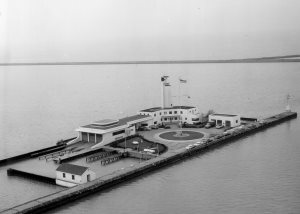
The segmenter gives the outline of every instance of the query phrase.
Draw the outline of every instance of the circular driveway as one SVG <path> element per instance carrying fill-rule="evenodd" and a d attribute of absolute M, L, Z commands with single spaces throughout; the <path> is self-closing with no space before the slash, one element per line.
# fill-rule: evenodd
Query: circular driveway
<path fill-rule="evenodd" d="M 158 134 L 157 137 L 163 139 L 161 140 L 178 141 L 188 141 L 192 140 L 201 139 L 204 135 L 203 133 L 195 131 L 181 131 L 181 134 L 179 129 L 175 131 L 168 131 Z"/>

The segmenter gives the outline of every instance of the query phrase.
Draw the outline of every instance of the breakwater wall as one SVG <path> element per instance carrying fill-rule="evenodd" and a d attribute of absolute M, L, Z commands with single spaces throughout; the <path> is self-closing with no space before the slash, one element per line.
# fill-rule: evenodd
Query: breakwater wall
<path fill-rule="evenodd" d="M 64 140 L 61 140 L 59 144 L 54 146 L 52 146 L 45 148 L 37 150 L 19 155 L 3 159 L 0 160 L 0 167 L 3 166 L 14 163 L 19 161 L 46 154 L 64 149 L 66 147 L 66 143 L 74 139 L 75 139 L 75 137 Z"/>
<path fill-rule="evenodd" d="M 41 175 L 31 173 L 23 171 L 17 169 L 9 168 L 7 171 L 7 175 L 10 176 L 18 176 L 26 178 L 28 178 L 39 181 L 45 182 L 51 184 L 56 185 L 56 181 L 55 178 L 52 178 Z"/>
<path fill-rule="evenodd" d="M 3 166 L 17 162 L 22 160 L 31 158 L 39 155 L 36 154 L 46 154 L 52 152 L 61 150 L 65 148 L 67 146 L 65 145 L 55 145 L 57 146 L 53 146 L 38 150 L 34 151 L 19 155 L 13 157 L 7 158 L 0 160 L 0 167 Z"/>
<path fill-rule="evenodd" d="M 2 213 L 40 213 L 63 204 L 74 201 L 74 200 L 99 191 L 144 174 L 158 169 L 158 168 L 166 166 L 201 152 L 205 149 L 224 144 L 252 133 L 260 131 L 290 119 L 298 117 L 296 112 L 285 112 L 268 118 L 266 118 L 262 121 L 252 124 L 246 125 L 242 128 L 233 131 L 229 134 L 224 134 L 216 136 L 204 143 L 198 146 L 188 150 L 184 148 L 172 152 L 170 151 L 150 160 L 142 162 L 139 164 L 120 170 L 108 175 L 103 176 L 93 181 L 65 190 L 30 201 L 3 211 Z"/>

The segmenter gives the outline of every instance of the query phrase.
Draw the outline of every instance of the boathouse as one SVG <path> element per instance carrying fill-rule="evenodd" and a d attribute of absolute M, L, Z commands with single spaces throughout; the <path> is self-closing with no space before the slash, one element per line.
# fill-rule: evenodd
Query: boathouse
<path fill-rule="evenodd" d="M 75 185 L 86 183 L 95 179 L 96 179 L 96 174 L 87 167 L 71 164 L 64 163 L 66 164 L 61 164 L 56 170 L 56 184 L 61 186 L 70 187 L 77 186 Z"/>
<path fill-rule="evenodd" d="M 173 106 L 171 107 L 166 107 L 164 108 L 160 107 L 156 107 L 143 110 L 142 110 L 138 113 L 141 115 L 147 115 L 152 117 L 153 119 L 146 122 L 145 124 L 149 126 L 154 125 L 166 124 L 182 122 L 183 123 L 193 124 L 201 122 L 200 121 L 200 113 L 198 109 L 198 108 L 191 106 Z"/>
<path fill-rule="evenodd" d="M 88 142 L 94 144 L 92 147 L 96 147 L 105 145 L 112 142 L 126 137 L 127 136 L 135 135 L 138 128 L 144 123 L 153 119 L 147 115 L 134 115 L 128 117 L 122 118 L 118 120 L 110 119 L 100 120 L 84 126 L 80 127 L 76 130 L 79 134 L 77 141 L 81 141 Z"/>
<path fill-rule="evenodd" d="M 239 115 L 225 114 L 212 114 L 210 115 L 209 116 L 209 122 L 216 122 L 216 125 L 222 125 L 226 127 L 235 127 L 240 125 L 241 123 L 241 119 Z"/>

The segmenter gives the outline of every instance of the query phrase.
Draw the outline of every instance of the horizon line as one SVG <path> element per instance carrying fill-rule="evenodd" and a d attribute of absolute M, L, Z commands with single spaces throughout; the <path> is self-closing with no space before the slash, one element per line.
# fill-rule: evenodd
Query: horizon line
<path fill-rule="evenodd" d="M 284 62 L 300 62 L 300 55 L 285 55 L 283 56 L 278 56 L 264 57 L 252 58 L 230 59 L 221 59 L 213 60 L 215 59 L 207 60 L 152 60 L 146 61 L 148 60 L 126 61 L 71 61 L 51 62 L 20 62 L 4 63 L 0 63 L 0 66 L 31 66 L 54 65 L 106 65 L 137 64 L 186 64 L 209 63 L 261 63 Z"/>

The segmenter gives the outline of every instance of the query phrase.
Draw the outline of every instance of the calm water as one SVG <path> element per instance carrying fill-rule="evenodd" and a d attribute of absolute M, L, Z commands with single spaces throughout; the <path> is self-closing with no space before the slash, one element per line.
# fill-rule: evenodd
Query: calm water
<path fill-rule="evenodd" d="M 293 110 L 300 112 L 300 63 L 269 64 L 206 64 L 184 65 L 134 65 L 102 66 L 72 66 L 0 67 L 0 158 L 7 157 L 51 145 L 60 139 L 76 136 L 74 129 L 95 120 L 107 118 L 116 118 L 133 114 L 141 109 L 160 105 L 160 76 L 167 73 L 171 76 L 173 103 L 177 104 L 178 86 L 176 80 L 179 76 L 188 79 L 188 84 L 182 87 L 182 94 L 188 94 L 192 99 L 183 98 L 182 102 L 197 106 L 204 112 L 211 108 L 220 113 L 239 113 L 245 116 L 254 116 L 263 117 L 283 111 L 285 106 L 285 95 L 289 92 L 292 96 L 291 103 Z M 210 213 L 300 213 L 300 121 L 296 119 L 248 137 L 185 161 L 133 180 L 106 191 L 83 199 L 59 208 L 51 212 L 58 213 Z M 17 178 L 7 178 L 5 168 L 0 168 L 0 210 L 61 189 L 41 183 Z"/>

